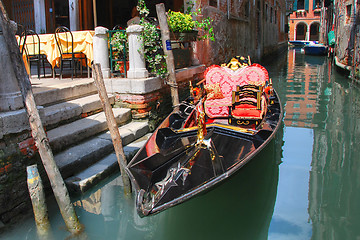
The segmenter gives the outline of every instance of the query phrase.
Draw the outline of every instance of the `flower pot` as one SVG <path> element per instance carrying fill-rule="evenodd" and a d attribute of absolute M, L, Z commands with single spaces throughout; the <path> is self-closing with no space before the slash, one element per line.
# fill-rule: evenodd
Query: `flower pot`
<path fill-rule="evenodd" d="M 118 71 L 121 73 L 125 73 L 124 63 L 125 62 L 121 61 L 120 60 L 119 65 L 120 63 Z M 126 69 L 128 72 L 129 68 L 129 61 L 126 61 Z"/>

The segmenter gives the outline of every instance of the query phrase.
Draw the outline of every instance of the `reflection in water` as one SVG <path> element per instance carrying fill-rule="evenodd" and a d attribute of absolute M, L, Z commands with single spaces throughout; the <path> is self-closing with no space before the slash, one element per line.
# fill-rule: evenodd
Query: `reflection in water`
<path fill-rule="evenodd" d="M 312 128 L 316 127 L 318 123 L 314 120 L 314 116 L 317 112 L 324 85 L 325 69 L 327 66 L 324 57 L 312 56 L 305 55 L 294 49 L 290 49 L 288 55 L 288 65 L 286 93 L 286 100 L 285 113 L 286 111 L 285 122 L 286 126 Z"/>
<path fill-rule="evenodd" d="M 311 235 L 311 226 L 308 222 L 308 191 L 309 169 L 311 163 L 311 159 L 313 139 L 312 130 L 302 128 L 286 127 L 284 135 L 284 141 L 283 162 L 280 166 L 278 189 L 278 193 L 273 216 L 270 227 L 269 235 L 269 239 L 277 240 L 302 239 L 308 239 Z"/>
<path fill-rule="evenodd" d="M 81 222 L 86 226 L 86 233 L 89 239 L 154 239 L 155 234 L 158 229 L 158 223 L 161 222 L 161 216 L 157 215 L 152 218 L 140 218 L 137 213 L 135 207 L 133 197 L 131 196 L 127 198 L 123 195 L 122 181 L 120 176 L 115 176 L 110 181 L 100 188 L 87 196 L 85 196 L 75 202 L 76 210 L 80 217 Z"/>
<path fill-rule="evenodd" d="M 359 149 L 360 125 L 360 111 L 359 86 L 352 84 L 349 79 L 343 79 L 337 78 L 329 87 L 332 93 L 330 97 L 328 108 L 329 113 L 322 127 L 314 129 L 314 142 L 312 168 L 310 173 L 309 202 L 309 212 L 313 225 L 313 234 L 312 239 L 360 239 L 360 209 L 359 205 L 360 199 L 360 183 L 359 179 L 360 173 Z"/>
<path fill-rule="evenodd" d="M 360 102 L 359 97 L 359 86 L 332 70 L 329 59 L 307 56 L 293 50 L 289 51 L 287 68 L 286 83 L 281 82 L 283 75 L 279 75 L 278 85 L 283 86 L 281 92 L 281 98 L 285 107 L 284 155 L 279 174 L 278 194 L 269 232 L 269 239 L 360 239 L 360 208 L 358 204 L 360 200 L 360 184 L 359 177 L 360 171 L 359 152 L 358 147 L 360 134 L 359 127 Z M 280 68 L 274 66 L 275 71 Z"/>

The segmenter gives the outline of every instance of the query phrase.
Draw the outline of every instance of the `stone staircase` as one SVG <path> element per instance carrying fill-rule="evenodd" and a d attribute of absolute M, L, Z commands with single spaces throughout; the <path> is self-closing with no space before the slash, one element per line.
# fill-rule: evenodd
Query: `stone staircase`
<path fill-rule="evenodd" d="M 38 87 L 34 84 L 33 89 L 35 100 L 39 107 L 40 105 L 42 122 L 45 127 L 51 148 L 54 154 L 55 160 L 70 192 L 83 193 L 90 188 L 119 169 L 112 142 L 111 136 L 108 130 L 106 118 L 101 105 L 93 79 L 80 79 L 69 82 L 59 83 L 53 85 Z M 131 117 L 131 110 L 124 108 L 112 108 L 118 125 L 124 148 L 128 161 L 144 143 L 147 138 L 149 130 L 147 121 L 134 121 Z M 110 103 L 114 104 L 114 96 L 109 96 Z"/>

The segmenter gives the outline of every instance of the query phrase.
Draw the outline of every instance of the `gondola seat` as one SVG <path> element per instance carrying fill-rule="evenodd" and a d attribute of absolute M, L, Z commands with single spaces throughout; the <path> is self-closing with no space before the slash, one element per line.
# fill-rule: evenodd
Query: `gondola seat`
<path fill-rule="evenodd" d="M 265 68 L 258 64 L 252 64 L 254 65 L 237 68 L 238 69 L 234 70 L 225 66 L 221 66 L 214 65 L 210 67 L 206 70 L 204 74 L 205 78 L 205 83 L 204 87 L 207 93 L 207 98 L 204 104 L 205 110 L 206 115 L 211 118 L 225 118 L 229 117 L 229 107 L 232 106 L 232 92 L 236 90 L 236 86 L 239 85 L 239 86 L 251 84 L 259 86 L 259 85 L 264 86 L 269 79 L 268 74 Z"/>
<path fill-rule="evenodd" d="M 243 126 L 250 127 L 258 126 L 266 113 L 267 105 L 267 101 L 266 94 L 262 85 L 259 86 L 250 84 L 250 85 L 237 86 L 235 91 L 233 91 L 232 96 L 232 104 L 229 108 L 229 123 L 235 125 L 239 125 Z"/>

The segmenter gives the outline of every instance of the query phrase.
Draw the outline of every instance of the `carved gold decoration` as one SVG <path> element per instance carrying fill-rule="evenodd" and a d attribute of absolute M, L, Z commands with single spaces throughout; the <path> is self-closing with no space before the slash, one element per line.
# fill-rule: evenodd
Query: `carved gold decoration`
<path fill-rule="evenodd" d="M 189 81 L 190 95 L 191 99 L 190 103 L 193 104 L 193 100 L 195 97 L 193 92 L 193 88 L 192 83 L 193 82 Z"/>
<path fill-rule="evenodd" d="M 237 124 L 240 125 L 248 125 L 251 123 L 247 120 L 237 120 Z"/>
<path fill-rule="evenodd" d="M 239 62 L 239 60 L 235 58 L 232 58 L 228 64 L 225 63 L 220 66 L 224 67 L 227 67 L 234 71 L 238 70 L 240 68 L 246 67 L 250 65 L 250 60 L 246 61 L 247 60 L 243 57 L 240 57 L 240 60 L 244 62 L 243 63 Z"/>
<path fill-rule="evenodd" d="M 232 125 L 233 126 L 227 125 L 225 125 L 214 123 L 210 124 L 208 124 L 207 127 L 216 127 L 214 126 L 225 128 L 230 130 L 237 131 L 244 133 L 250 134 L 253 135 L 257 133 L 257 131 L 255 130 L 250 129 L 242 128 L 241 127 Z M 175 132 L 179 133 L 180 132 L 185 132 L 192 131 L 199 128 L 196 125 L 195 127 L 191 127 L 177 130 Z"/>

